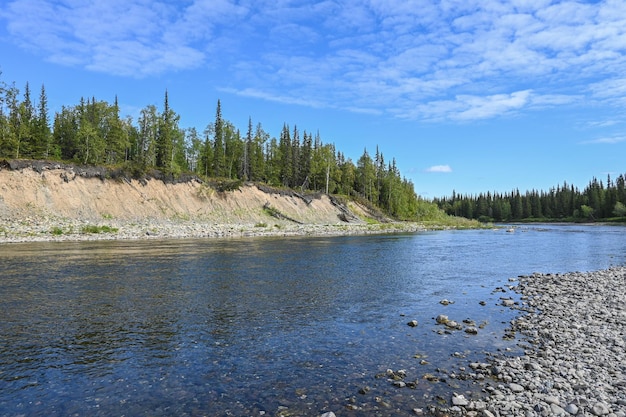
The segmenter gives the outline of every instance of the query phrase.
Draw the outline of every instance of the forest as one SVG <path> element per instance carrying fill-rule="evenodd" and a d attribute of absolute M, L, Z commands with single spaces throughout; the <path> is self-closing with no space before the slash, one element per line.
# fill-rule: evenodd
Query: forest
<path fill-rule="evenodd" d="M 137 119 L 120 115 L 117 96 L 113 103 L 91 98 L 82 98 L 78 104 L 64 106 L 50 117 L 46 92 L 43 84 L 36 101 L 27 82 L 22 95 L 16 85 L 0 82 L 0 158 L 19 159 L 38 159 L 68 161 L 79 164 L 121 167 L 138 176 L 155 169 L 175 177 L 185 173 L 192 173 L 202 178 L 216 178 L 263 183 L 274 186 L 345 195 L 366 200 L 380 208 L 388 215 L 401 220 L 416 220 L 441 215 L 436 205 L 417 196 L 412 182 L 402 177 L 393 158 L 388 163 L 377 147 L 373 156 L 366 149 L 355 163 L 336 148 L 333 143 L 323 143 L 319 132 L 313 133 L 285 123 L 277 138 L 270 135 L 260 123 L 253 124 L 251 117 L 243 132 L 222 116 L 221 103 L 218 99 L 214 117 L 201 132 L 195 127 L 184 128 L 179 125 L 180 116 L 170 106 L 166 90 L 161 110 L 154 105 L 148 105 L 141 110 Z"/>
<path fill-rule="evenodd" d="M 582 191 L 566 182 L 547 191 L 539 191 L 533 190 L 522 194 L 517 190 L 503 194 L 486 192 L 476 196 L 458 195 L 454 192 L 451 197 L 433 200 L 437 205 L 448 214 L 478 220 L 482 222 L 531 221 L 566 221 L 571 222 L 602 221 L 624 221 L 626 214 L 626 180 L 624 175 L 619 175 L 615 181 L 608 175 L 605 183 L 594 177 Z"/>

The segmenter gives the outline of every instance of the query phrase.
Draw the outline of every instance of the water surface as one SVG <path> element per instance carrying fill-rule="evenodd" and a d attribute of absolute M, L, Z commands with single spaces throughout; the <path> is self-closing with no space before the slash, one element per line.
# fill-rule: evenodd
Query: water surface
<path fill-rule="evenodd" d="M 499 305 L 500 297 L 516 295 L 492 291 L 497 287 L 507 288 L 509 278 L 534 272 L 588 271 L 626 263 L 625 229 L 618 227 L 558 226 L 524 226 L 511 233 L 498 230 L 428 232 L 404 235 L 210 240 L 173 240 L 11 244 L 0 248 L 0 416 L 132 415 L 161 416 L 172 415 L 317 415 L 330 410 L 339 415 L 413 415 L 412 409 L 437 403 L 437 396 L 447 399 L 451 392 L 477 391 L 470 382 L 446 379 L 445 374 L 478 359 L 484 361 L 486 352 L 516 348 L 516 342 L 502 340 L 503 330 L 516 313 Z M 484 326 L 475 337 L 461 332 L 440 335 L 433 320 L 438 313 L 459 321 L 469 318 Z M 389 369 L 407 369 L 407 380 L 418 381 L 416 389 L 396 388 L 379 375 Z M 428 374 L 442 376 L 438 383 L 423 378 Z M 406 325 L 413 318 L 420 323 L 415 329 Z M 447 307 L 438 303 L 443 298 L 455 302 Z"/>

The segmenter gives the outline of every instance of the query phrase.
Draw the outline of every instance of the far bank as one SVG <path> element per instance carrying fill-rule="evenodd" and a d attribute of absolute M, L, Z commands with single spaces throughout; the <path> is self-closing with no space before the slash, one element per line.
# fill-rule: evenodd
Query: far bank
<path fill-rule="evenodd" d="M 189 178 L 184 181 L 165 181 L 154 178 L 147 179 L 107 178 L 95 168 L 91 172 L 82 168 L 53 163 L 44 163 L 11 169 L 0 169 L 0 242 L 72 240 L 221 237 L 381 233 L 413 231 L 429 228 L 478 227 L 478 223 L 450 218 L 450 222 L 397 222 L 383 215 L 373 207 L 346 198 L 318 193 L 302 193 L 287 189 L 278 189 L 257 184 L 243 183 L 230 189 L 222 183 L 208 183 L 196 178 Z"/>

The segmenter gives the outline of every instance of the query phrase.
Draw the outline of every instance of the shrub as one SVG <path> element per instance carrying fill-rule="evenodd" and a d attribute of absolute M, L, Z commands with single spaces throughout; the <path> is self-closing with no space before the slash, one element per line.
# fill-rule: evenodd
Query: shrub
<path fill-rule="evenodd" d="M 91 225 L 86 225 L 88 226 L 85 226 L 81 229 L 82 233 L 87 234 L 112 233 L 116 233 L 119 229 L 105 225 L 101 226 Z"/>
<path fill-rule="evenodd" d="M 50 231 L 51 234 L 56 236 L 61 235 L 64 233 L 63 230 L 59 227 L 53 227 Z"/>

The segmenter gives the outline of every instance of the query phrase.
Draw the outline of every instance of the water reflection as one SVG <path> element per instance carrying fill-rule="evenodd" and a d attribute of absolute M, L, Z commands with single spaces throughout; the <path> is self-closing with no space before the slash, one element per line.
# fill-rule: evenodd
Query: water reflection
<path fill-rule="evenodd" d="M 275 414 L 282 406 L 304 415 L 316 415 L 323 410 L 342 411 L 347 399 L 357 396 L 364 410 L 376 410 L 378 395 L 394 405 L 380 415 L 411 415 L 411 408 L 424 405 L 423 396 L 451 390 L 450 386 L 421 380 L 417 390 L 408 394 L 391 390 L 385 380 L 374 377 L 388 368 L 407 369 L 417 380 L 425 373 L 461 365 L 451 352 L 467 354 L 469 358 L 484 359 L 483 351 L 515 344 L 501 340 L 501 331 L 513 313 L 498 305 L 498 296 L 490 291 L 512 276 L 537 270 L 556 271 L 595 269 L 626 261 L 621 229 L 548 229 L 528 228 L 512 234 L 494 231 L 441 232 L 406 235 L 361 237 L 70 243 L 9 245 L 0 248 L 0 333 L 0 411 L 1 415 L 138 414 L 165 415 L 195 414 L 224 415 L 258 415 L 262 411 Z M 442 311 L 459 321 L 466 318 L 489 323 L 477 336 L 435 333 L 433 317 Z M 372 386 L 371 396 L 357 395 L 363 385 Z M 409 318 L 420 321 L 417 329 L 405 326 Z M 419 365 L 414 355 L 428 357 L 428 365 Z M 443 297 L 456 302 L 444 308 L 438 303 Z"/>

